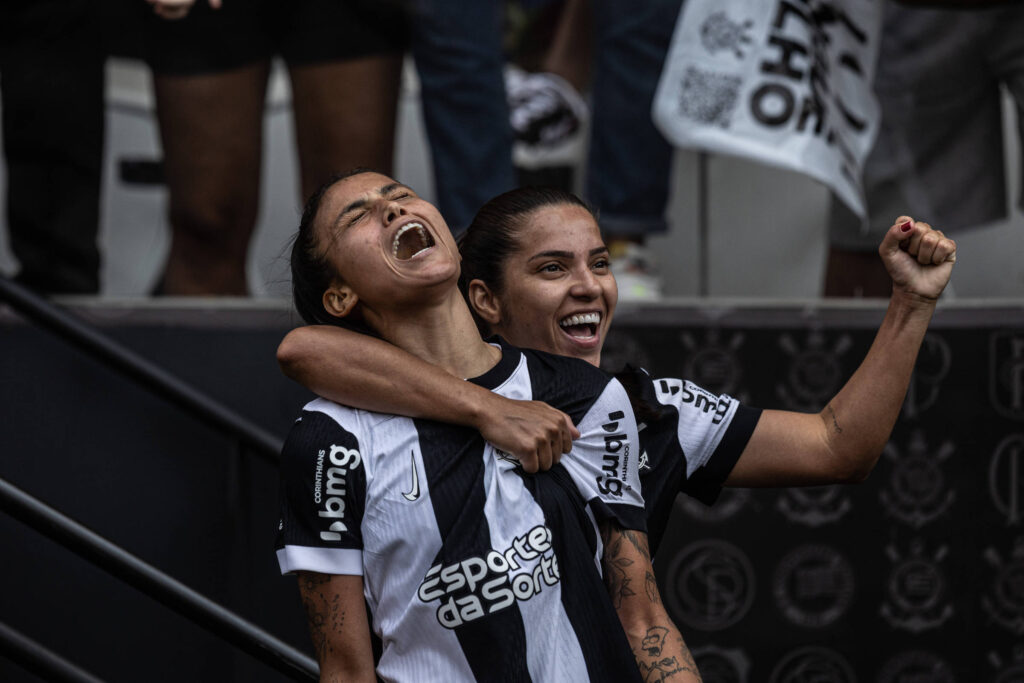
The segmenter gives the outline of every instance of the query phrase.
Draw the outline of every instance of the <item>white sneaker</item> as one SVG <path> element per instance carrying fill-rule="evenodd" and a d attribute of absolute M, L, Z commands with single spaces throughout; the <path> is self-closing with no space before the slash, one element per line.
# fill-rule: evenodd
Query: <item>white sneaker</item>
<path fill-rule="evenodd" d="M 648 250 L 644 246 L 633 243 L 627 243 L 624 251 L 611 257 L 612 271 L 617 279 L 619 302 L 648 302 L 661 300 L 662 295 L 661 279 Z"/>
<path fill-rule="evenodd" d="M 583 132 L 589 117 L 589 110 L 585 101 L 572 85 L 559 76 L 549 73 L 528 73 L 514 66 L 507 66 L 505 74 L 506 87 L 510 113 L 510 122 L 516 138 L 514 153 L 517 165 L 532 168 L 564 162 L 575 157 L 583 142 Z"/>

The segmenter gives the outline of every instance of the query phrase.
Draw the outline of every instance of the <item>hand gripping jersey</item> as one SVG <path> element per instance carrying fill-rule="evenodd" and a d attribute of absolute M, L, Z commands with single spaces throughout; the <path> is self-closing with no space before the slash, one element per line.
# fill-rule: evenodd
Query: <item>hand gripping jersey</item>
<path fill-rule="evenodd" d="M 627 529 L 644 530 L 644 509 L 639 487 L 637 427 L 623 385 L 583 361 L 505 347 L 498 366 L 474 381 L 509 398 L 543 400 L 569 414 L 582 433 L 571 451 L 551 471 L 531 476 L 469 428 L 354 410 L 320 399 L 309 404 L 290 433 L 283 452 L 281 510 L 277 552 L 282 573 L 305 570 L 329 574 L 362 574 L 374 629 L 384 644 L 377 674 L 385 680 L 620 681 L 640 680 L 638 668 L 600 576 L 602 545 L 595 520 L 610 520 Z"/>
<path fill-rule="evenodd" d="M 678 493 L 683 492 L 709 505 L 715 501 L 723 484 L 738 460 L 760 418 L 761 410 L 742 405 L 730 396 L 713 394 L 686 380 L 666 378 L 653 379 L 643 370 L 628 368 L 617 376 L 629 389 L 635 402 L 656 410 L 637 411 L 643 421 L 639 426 L 641 451 L 640 466 L 641 487 L 646 509 L 649 546 L 652 556 L 657 550 Z M 656 413 L 647 417 L 643 412 Z"/>

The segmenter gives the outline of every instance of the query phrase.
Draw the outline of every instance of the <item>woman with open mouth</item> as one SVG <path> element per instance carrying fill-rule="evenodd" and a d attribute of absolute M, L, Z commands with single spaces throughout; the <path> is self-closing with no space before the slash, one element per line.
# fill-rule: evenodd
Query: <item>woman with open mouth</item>
<path fill-rule="evenodd" d="M 939 297 L 950 277 L 957 245 L 925 223 L 904 216 L 897 219 L 878 249 L 894 283 L 889 308 L 862 365 L 819 413 L 750 409 L 725 396 L 714 396 L 686 380 L 654 379 L 639 371 L 618 376 L 650 403 L 666 408 L 661 420 L 650 420 L 640 435 L 645 464 L 641 472 L 651 553 L 656 550 L 677 493 L 683 492 L 711 504 L 722 487 L 769 487 L 862 482 L 874 466 L 898 417 L 918 352 Z M 577 357 L 597 365 L 617 300 L 615 281 L 596 220 L 584 203 L 573 195 L 549 189 L 523 188 L 497 197 L 482 208 L 461 242 L 462 272 L 460 284 L 484 334 L 495 333 L 517 346 Z M 521 459 L 527 470 L 547 467 L 561 456 L 554 433 L 557 420 L 534 405 L 522 405 L 483 390 L 380 340 L 366 340 L 334 326 L 306 326 L 291 331 L 277 350 L 283 372 L 318 394 L 349 405 L 462 424 L 479 430 L 488 441 Z"/>
<path fill-rule="evenodd" d="M 552 451 L 573 450 L 548 472 L 532 474 L 473 430 L 451 424 L 359 410 L 320 399 L 308 404 L 288 435 L 282 456 L 281 513 L 276 552 L 282 573 L 297 573 L 323 680 L 419 680 L 591 681 L 700 680 L 688 650 L 658 597 L 646 541 L 644 503 L 641 497 L 639 428 L 630 396 L 621 382 L 583 361 L 484 341 L 459 289 L 460 257 L 448 227 L 435 208 L 404 185 L 378 173 L 360 171 L 337 178 L 313 195 L 306 206 L 292 252 L 294 302 L 306 322 L 338 324 L 365 331 L 488 392 L 548 402 L 554 408 L 533 404 L 537 414 L 554 416 Z M 384 648 L 375 673 L 364 598 Z M 568 326 L 593 325 L 585 314 Z"/>

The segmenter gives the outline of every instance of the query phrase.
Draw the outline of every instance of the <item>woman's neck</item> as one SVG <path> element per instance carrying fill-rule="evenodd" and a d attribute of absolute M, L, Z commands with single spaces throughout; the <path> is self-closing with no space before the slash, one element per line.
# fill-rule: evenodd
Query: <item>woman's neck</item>
<path fill-rule="evenodd" d="M 375 320 L 373 325 L 383 338 L 402 349 L 459 377 L 466 378 L 479 376 L 491 369 L 500 359 L 502 351 L 482 340 L 468 307 L 458 290 L 454 290 L 454 295 L 434 304 L 413 311 L 407 310 Z"/>

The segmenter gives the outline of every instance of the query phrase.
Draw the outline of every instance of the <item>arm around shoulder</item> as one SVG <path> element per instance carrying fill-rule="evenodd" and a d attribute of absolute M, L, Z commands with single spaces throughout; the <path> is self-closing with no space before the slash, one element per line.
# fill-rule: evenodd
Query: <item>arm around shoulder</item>
<path fill-rule="evenodd" d="M 342 404 L 366 410 L 435 420 L 474 428 L 496 446 L 518 457 L 527 472 L 547 469 L 569 450 L 578 433 L 567 415 L 541 402 L 511 400 L 464 380 L 385 341 L 335 326 L 313 325 L 296 328 L 288 333 L 277 349 L 277 359 L 284 374 L 321 396 Z"/>

